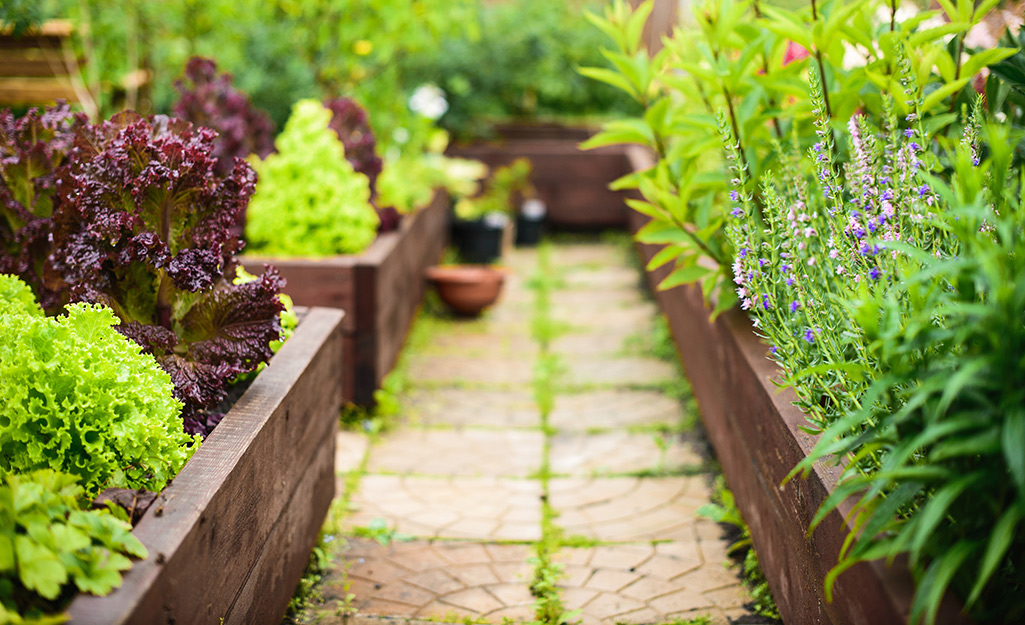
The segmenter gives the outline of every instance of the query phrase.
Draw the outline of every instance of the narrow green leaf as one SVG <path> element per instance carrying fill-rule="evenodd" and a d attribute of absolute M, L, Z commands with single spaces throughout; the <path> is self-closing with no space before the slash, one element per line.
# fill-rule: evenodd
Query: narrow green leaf
<path fill-rule="evenodd" d="M 674 260 L 684 253 L 685 250 L 679 247 L 671 245 L 668 245 L 661 250 L 646 264 L 646 271 L 652 271 Z"/>
<path fill-rule="evenodd" d="M 971 607 L 979 597 L 1004 557 L 1012 542 L 1022 519 L 1022 513 L 1019 507 L 1011 507 L 1002 514 L 993 529 L 974 584 L 966 602 L 966 607 Z"/>

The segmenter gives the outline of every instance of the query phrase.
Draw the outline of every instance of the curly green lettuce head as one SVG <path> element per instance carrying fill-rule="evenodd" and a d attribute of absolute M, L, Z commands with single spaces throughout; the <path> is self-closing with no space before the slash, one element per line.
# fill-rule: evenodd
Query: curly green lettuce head
<path fill-rule="evenodd" d="M 108 486 L 159 490 L 179 471 L 196 447 L 194 439 L 183 432 L 180 403 L 174 398 L 170 377 L 139 346 L 113 329 L 119 321 L 111 310 L 100 305 L 72 304 L 64 316 L 49 318 L 19 311 L 5 299 L 0 310 L 0 456 L 0 471 L 19 473 L 48 468 L 78 476 L 90 498 Z"/>
<path fill-rule="evenodd" d="M 30 287 L 18 277 L 8 274 L 0 274 L 0 311 L 8 313 L 17 313 L 35 316 L 42 316 L 43 312 Z"/>
<path fill-rule="evenodd" d="M 256 191 L 247 209 L 246 237 L 249 251 L 278 256 L 324 256 L 359 253 L 368 247 L 376 237 L 379 220 L 371 203 L 368 177 L 354 171 L 345 157 L 343 144 L 328 126 L 332 114 L 315 100 L 298 101 L 283 131 L 276 140 L 278 152 L 252 164 L 259 175 Z"/>

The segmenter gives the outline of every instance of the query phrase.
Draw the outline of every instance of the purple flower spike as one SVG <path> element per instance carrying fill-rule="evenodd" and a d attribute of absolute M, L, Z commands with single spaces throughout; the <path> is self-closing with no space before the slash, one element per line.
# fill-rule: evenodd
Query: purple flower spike
<path fill-rule="evenodd" d="M 799 301 L 793 300 L 790 305 L 790 309 L 792 313 L 796 312 L 800 307 Z"/>
<path fill-rule="evenodd" d="M 880 275 L 880 271 L 877 267 L 873 267 L 870 271 L 869 273 L 869 277 L 874 281 L 879 279 Z"/>
<path fill-rule="evenodd" d="M 739 207 L 736 207 L 731 211 L 731 215 L 736 218 L 741 218 L 744 214 L 743 210 Z"/>
<path fill-rule="evenodd" d="M 735 190 L 731 190 L 729 194 L 730 199 L 735 202 L 739 201 L 739 193 Z"/>
<path fill-rule="evenodd" d="M 805 331 L 803 339 L 809 343 L 813 343 L 814 341 L 814 334 L 813 332 L 810 328 Z"/>
<path fill-rule="evenodd" d="M 914 135 L 914 130 L 910 128 L 904 129 L 904 133 L 907 138 L 912 138 Z"/>

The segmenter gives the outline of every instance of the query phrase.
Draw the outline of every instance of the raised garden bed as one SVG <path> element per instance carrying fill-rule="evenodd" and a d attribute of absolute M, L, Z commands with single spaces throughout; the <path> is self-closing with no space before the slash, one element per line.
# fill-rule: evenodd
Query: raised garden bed
<path fill-rule="evenodd" d="M 429 206 L 406 218 L 398 230 L 382 234 L 363 254 L 314 259 L 281 259 L 247 256 L 241 258 L 248 271 L 262 273 L 264 264 L 273 264 L 287 280 L 285 291 L 297 305 L 341 308 L 347 312 L 343 321 L 345 358 L 340 369 L 344 396 L 347 401 L 362 405 L 372 405 L 374 391 L 394 364 L 425 291 L 424 271 L 439 260 L 447 242 L 449 206 L 447 193 L 437 192 Z"/>
<path fill-rule="evenodd" d="M 551 125 L 510 125 L 495 126 L 498 138 L 492 141 L 450 146 L 448 153 L 453 156 L 480 160 L 492 168 L 510 163 L 518 158 L 525 157 L 531 161 L 533 170 L 531 180 L 547 209 L 546 222 L 561 227 L 594 229 L 626 226 L 627 214 L 623 193 L 608 190 L 608 184 L 626 173 L 622 147 L 615 146 L 586 151 L 579 148 L 579 144 L 595 133 L 588 128 Z"/>
<path fill-rule="evenodd" d="M 149 551 L 149 558 L 135 563 L 118 589 L 106 597 L 80 596 L 70 605 L 71 622 L 78 624 L 128 624 L 185 623 L 194 624 L 271 623 L 280 621 L 303 571 L 335 491 L 335 435 L 342 396 L 337 370 L 342 360 L 342 311 L 314 307 L 305 313 L 296 331 L 140 520 L 133 532 Z"/>
<path fill-rule="evenodd" d="M 697 287 L 680 287 L 658 292 L 655 286 L 670 273 L 669 265 L 647 274 L 648 283 L 668 321 L 699 404 L 705 428 L 742 514 L 750 528 L 756 551 L 785 623 L 813 623 L 883 625 L 908 623 L 913 587 L 909 571 L 898 563 L 889 567 L 880 561 L 856 565 L 838 578 L 832 603 L 825 601 L 824 578 L 836 561 L 851 524 L 845 517 L 850 511 L 849 505 L 833 511 L 810 536 L 806 532 L 817 510 L 838 482 L 839 468 L 818 465 L 807 479 L 797 478 L 782 486 L 783 479 L 811 450 L 817 440 L 800 429 L 808 423 L 794 404 L 793 390 L 781 391 L 774 383 L 779 371 L 767 357 L 767 348 L 754 333 L 749 319 L 737 308 L 722 315 L 713 323 Z M 956 602 L 948 597 L 940 611 L 937 623 L 967 623 Z M 649 153 L 640 148 L 627 150 L 627 157 L 633 170 L 648 169 L 653 163 Z M 659 251 L 661 246 L 637 244 L 644 264 Z M 649 217 L 630 211 L 630 230 L 635 233 Z"/>

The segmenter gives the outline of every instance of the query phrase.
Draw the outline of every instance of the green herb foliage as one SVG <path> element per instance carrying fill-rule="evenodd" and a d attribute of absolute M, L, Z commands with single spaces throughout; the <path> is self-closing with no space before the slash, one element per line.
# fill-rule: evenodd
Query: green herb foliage
<path fill-rule="evenodd" d="M 414 80 L 433 82 L 445 90 L 449 110 L 439 119 L 439 125 L 461 139 L 489 135 L 494 120 L 548 121 L 635 113 L 638 107 L 627 97 L 612 87 L 587 80 L 576 72 L 577 66 L 602 64 L 600 49 L 603 42 L 601 33 L 591 28 L 584 18 L 584 9 L 597 7 L 600 3 L 576 0 L 513 0 L 502 2 L 474 2 L 472 14 L 463 22 L 471 25 L 406 62 L 403 69 Z"/>
<path fill-rule="evenodd" d="M 121 584 L 121 572 L 131 567 L 130 557 L 146 558 L 147 550 L 131 533 L 131 526 L 105 511 L 90 511 L 81 509 L 84 491 L 73 476 L 46 469 L 20 475 L 7 475 L 0 480 L 0 623 L 57 623 L 66 620 L 61 616 L 43 616 L 57 610 L 61 599 L 70 596 L 72 585 L 80 591 L 104 595 Z"/>
<path fill-rule="evenodd" d="M 902 23 L 897 18 L 898 3 L 856 0 L 815 1 L 788 10 L 755 0 L 705 0 L 694 3 L 689 27 L 677 29 L 662 49 L 650 57 L 642 42 L 642 30 L 654 4 L 649 0 L 632 10 L 621 0 L 614 1 L 601 16 L 591 15 L 592 22 L 615 44 L 604 53 L 614 69 L 603 67 L 582 68 L 580 72 L 625 91 L 645 109 L 643 115 L 610 121 L 585 147 L 630 143 L 646 146 L 657 156 L 654 167 L 617 181 L 617 187 L 640 189 L 644 200 L 627 200 L 632 208 L 652 219 L 637 235 L 638 241 L 666 246 L 648 265 L 650 270 L 672 263 L 674 269 L 659 286 L 663 289 L 698 282 L 717 314 L 737 304 L 729 268 L 736 252 L 724 232 L 731 206 L 726 197 L 730 177 L 725 159 L 717 158 L 716 116 L 721 111 L 730 127 L 755 211 L 760 208 L 760 183 L 764 174 L 778 172 L 785 160 L 778 146 L 795 136 L 802 150 L 817 142 L 812 125 L 816 117 L 823 117 L 830 132 L 840 131 L 857 109 L 882 119 L 886 100 L 892 100 L 900 117 L 911 111 L 900 59 L 910 59 L 914 92 L 923 94 L 917 108 L 926 131 L 956 137 L 961 127 L 960 104 L 975 95 L 969 81 L 978 71 L 1015 53 L 1013 47 L 974 52 L 958 44 L 996 2 L 992 0 L 975 5 L 969 0 L 941 1 L 942 11 L 922 11 Z M 820 115 L 815 115 L 804 77 L 811 68 L 822 78 Z M 934 29 L 922 25 L 926 20 L 943 14 L 950 22 Z M 944 38 L 955 36 L 949 47 Z"/>
<path fill-rule="evenodd" d="M 482 193 L 478 196 L 461 200 L 455 204 L 455 215 L 461 219 L 468 220 L 480 219 L 488 214 L 495 213 L 511 214 L 515 209 L 515 201 L 518 196 L 533 194 L 534 190 L 530 182 L 531 162 L 526 158 L 519 158 L 508 164 L 494 169 Z"/>
<path fill-rule="evenodd" d="M 376 238 L 379 220 L 370 202 L 369 184 L 366 176 L 356 173 L 345 157 L 344 148 L 334 131 L 328 128 L 331 113 L 315 100 L 303 100 L 296 104 L 283 132 L 277 137 L 278 152 L 253 164 L 259 176 L 256 192 L 248 207 L 246 233 L 251 251 L 280 256 L 323 256 L 360 253 Z"/>
<path fill-rule="evenodd" d="M 9 275 L 0 279 L 3 310 L 0 314 L 0 395 L 5 409 L 0 417 L 0 470 L 20 473 L 46 467 L 79 477 L 88 497 L 92 497 L 106 487 L 144 488 L 159 491 L 182 467 L 195 448 L 194 439 L 183 432 L 179 403 L 174 397 L 169 376 L 138 345 L 113 329 L 119 322 L 111 310 L 99 305 L 71 304 L 64 316 L 47 318 L 27 303 L 28 287 L 17 288 Z"/>

